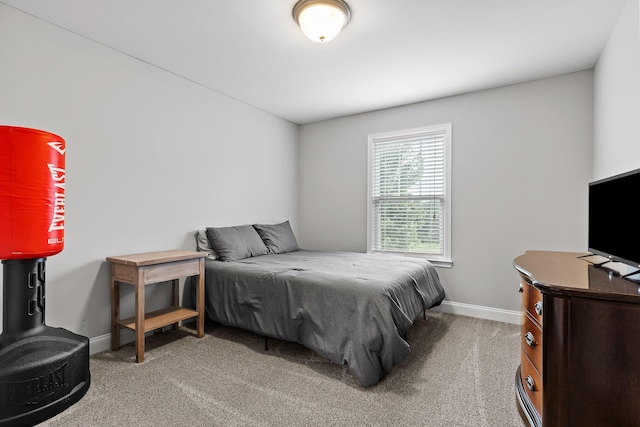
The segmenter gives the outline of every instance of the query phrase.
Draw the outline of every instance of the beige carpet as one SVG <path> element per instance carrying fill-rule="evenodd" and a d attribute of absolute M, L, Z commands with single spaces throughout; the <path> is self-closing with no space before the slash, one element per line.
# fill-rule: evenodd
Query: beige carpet
<path fill-rule="evenodd" d="M 128 344 L 118 352 L 104 352 L 91 357 L 92 384 L 84 399 L 41 426 L 365 426 L 524 426 L 516 408 L 514 393 L 514 375 L 519 362 L 519 327 L 515 325 L 441 313 L 430 313 L 425 321 L 420 317 L 406 336 L 412 347 L 410 355 L 382 382 L 368 389 L 362 388 L 346 369 L 326 360 L 297 344 L 269 339 L 269 351 L 264 352 L 264 339 L 252 333 L 215 324 L 207 324 L 205 337 L 197 340 L 189 327 L 148 337 L 144 364 L 135 364 L 133 346 Z"/>

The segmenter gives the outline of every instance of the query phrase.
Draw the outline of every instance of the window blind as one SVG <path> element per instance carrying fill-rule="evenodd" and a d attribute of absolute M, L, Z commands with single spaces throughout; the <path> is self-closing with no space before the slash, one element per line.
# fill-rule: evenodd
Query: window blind
<path fill-rule="evenodd" d="M 370 221 L 371 251 L 380 251 L 444 255 L 445 240 L 446 130 L 442 130 L 394 137 L 372 139 L 370 149 L 370 190 L 371 216 Z"/>

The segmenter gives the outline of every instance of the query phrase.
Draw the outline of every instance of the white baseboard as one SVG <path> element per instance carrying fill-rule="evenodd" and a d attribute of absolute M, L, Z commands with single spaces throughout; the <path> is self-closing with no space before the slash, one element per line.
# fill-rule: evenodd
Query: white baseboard
<path fill-rule="evenodd" d="M 91 355 L 105 351 L 111 349 L 111 334 L 109 333 L 93 338 L 91 338 L 89 342 L 89 351 Z M 127 330 L 122 330 L 120 336 L 120 344 L 123 345 L 134 341 L 135 337 L 133 331 Z"/>
<path fill-rule="evenodd" d="M 447 313 L 479 318 L 515 324 L 520 324 L 521 320 L 521 312 L 519 311 L 507 310 L 489 307 L 468 304 L 448 301 L 444 300 L 441 305 L 432 309 L 433 310 Z"/>
<path fill-rule="evenodd" d="M 447 313 L 498 321 L 515 324 L 520 324 L 521 320 L 521 312 L 468 304 L 448 301 L 444 300 L 441 305 L 432 309 L 434 311 L 438 311 Z M 90 354 L 94 354 L 111 349 L 111 334 L 109 333 L 90 339 Z M 120 338 L 121 345 L 133 342 L 135 338 L 133 332 L 129 330 L 122 330 Z"/>

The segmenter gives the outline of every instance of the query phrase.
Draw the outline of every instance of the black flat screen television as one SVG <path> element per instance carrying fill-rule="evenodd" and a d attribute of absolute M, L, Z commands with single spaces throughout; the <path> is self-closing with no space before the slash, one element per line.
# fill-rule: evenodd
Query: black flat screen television
<path fill-rule="evenodd" d="M 588 240 L 589 252 L 608 258 L 612 261 L 621 262 L 636 267 L 640 266 L 640 217 L 634 202 L 640 190 L 640 169 L 589 183 Z"/>

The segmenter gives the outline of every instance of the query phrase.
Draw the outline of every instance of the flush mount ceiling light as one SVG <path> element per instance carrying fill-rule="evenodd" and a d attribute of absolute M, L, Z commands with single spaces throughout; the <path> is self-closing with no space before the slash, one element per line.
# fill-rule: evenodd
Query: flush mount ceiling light
<path fill-rule="evenodd" d="M 351 15 L 349 7 L 343 0 L 299 0 L 293 8 L 293 16 L 305 35 L 314 42 L 327 42 L 336 37 L 344 26 L 349 22 Z"/>

